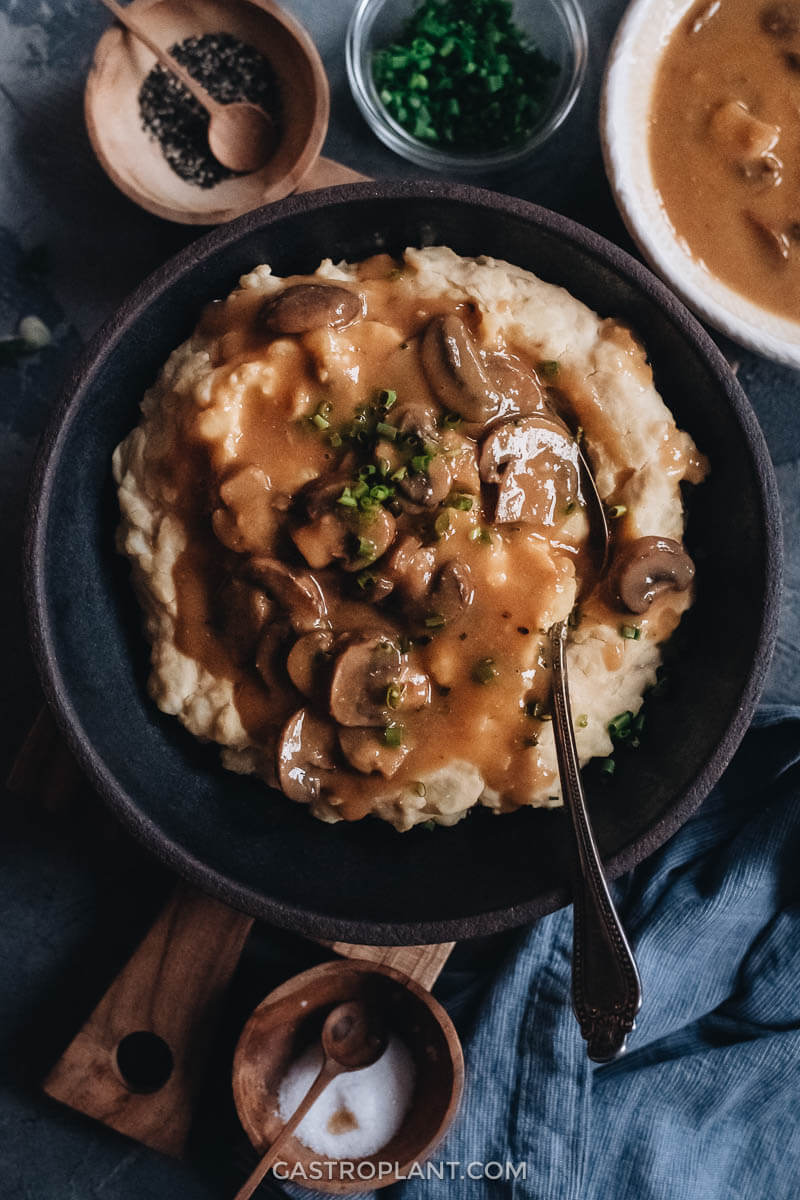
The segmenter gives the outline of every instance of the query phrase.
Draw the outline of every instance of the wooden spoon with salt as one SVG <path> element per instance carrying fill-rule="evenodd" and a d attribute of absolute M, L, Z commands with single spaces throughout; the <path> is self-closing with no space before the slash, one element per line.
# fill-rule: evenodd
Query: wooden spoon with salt
<path fill-rule="evenodd" d="M 323 1026 L 321 1040 L 325 1057 L 318 1075 L 301 1103 L 267 1151 L 256 1168 L 236 1195 L 235 1200 L 249 1200 L 275 1161 L 282 1147 L 329 1083 L 340 1074 L 370 1066 L 379 1059 L 388 1044 L 385 1029 L 378 1027 L 362 1002 L 356 1000 L 340 1004 L 329 1013 Z"/>
<path fill-rule="evenodd" d="M 269 114 L 255 104 L 243 101 L 221 104 L 210 95 L 168 51 L 158 45 L 138 19 L 114 0 L 99 0 L 124 27 L 151 50 L 161 64 L 174 75 L 209 114 L 208 142 L 212 154 L 222 165 L 235 172 L 243 173 L 255 171 L 262 167 L 273 152 L 277 143 L 277 135 L 274 123 Z"/>

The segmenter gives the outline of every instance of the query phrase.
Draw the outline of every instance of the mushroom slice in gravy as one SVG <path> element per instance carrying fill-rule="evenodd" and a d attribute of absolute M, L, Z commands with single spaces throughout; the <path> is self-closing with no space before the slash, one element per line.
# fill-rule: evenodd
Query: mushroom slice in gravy
<path fill-rule="evenodd" d="M 360 297 L 344 288 L 332 285 L 310 284 L 299 284 L 287 288 L 268 301 L 261 310 L 260 319 L 266 329 L 277 334 L 303 334 L 324 327 L 340 328 L 352 324 L 362 313 L 362 303 Z"/>
<path fill-rule="evenodd" d="M 291 717 L 281 731 L 277 754 L 278 777 L 281 789 L 289 798 L 301 803 L 310 803 L 319 798 L 324 784 L 332 782 L 334 775 L 336 748 L 336 738 L 333 726 L 317 716 L 307 708 L 302 708 Z"/>
<path fill-rule="evenodd" d="M 329 616 L 325 598 L 319 583 L 310 573 L 292 568 L 277 560 L 265 557 L 252 557 L 247 568 L 252 577 L 263 584 L 264 588 L 286 609 L 293 627 L 299 632 L 308 632 L 314 629 L 329 627 Z"/>
<path fill-rule="evenodd" d="M 392 778 L 400 768 L 409 751 L 409 747 L 403 743 L 397 746 L 387 745 L 380 732 L 374 728 L 343 727 L 339 729 L 338 736 L 341 749 L 348 762 L 358 771 L 367 775 L 376 772 L 386 778 Z"/>
<path fill-rule="evenodd" d="M 389 635 L 380 634 L 376 636 L 355 639 L 338 654 L 332 675 L 330 690 L 330 712 L 336 723 L 346 726 L 373 726 L 384 725 L 391 719 L 392 713 L 409 695 L 417 708 L 422 707 L 428 696 L 427 678 L 410 672 L 405 657 Z M 397 702 L 393 704 L 392 699 L 396 694 Z"/>
<path fill-rule="evenodd" d="M 616 586 L 620 601 L 630 612 L 640 614 L 648 610 L 658 595 L 666 591 L 684 592 L 688 589 L 694 577 L 695 569 L 693 562 L 681 544 L 669 538 L 644 537 L 624 546 L 615 561 Z"/>
<path fill-rule="evenodd" d="M 498 486 L 493 520 L 499 523 L 528 523 L 542 528 L 556 526 L 582 501 L 578 445 L 563 425 L 551 416 L 537 415 L 507 422 L 492 430 L 483 443 L 479 465 L 481 478 L 485 483 Z"/>
<path fill-rule="evenodd" d="M 460 317 L 452 314 L 438 317 L 430 322 L 423 337 L 422 350 L 422 365 L 432 390 L 441 403 L 470 422 L 485 423 L 500 410 L 501 398 L 491 381 L 470 332 Z"/>

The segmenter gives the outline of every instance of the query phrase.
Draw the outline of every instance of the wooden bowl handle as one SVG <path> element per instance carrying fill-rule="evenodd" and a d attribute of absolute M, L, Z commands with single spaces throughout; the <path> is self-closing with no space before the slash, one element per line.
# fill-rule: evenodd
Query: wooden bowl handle
<path fill-rule="evenodd" d="M 180 883 L 161 914 L 45 1081 L 44 1089 L 50 1096 L 159 1151 L 179 1157 L 183 1152 L 221 1003 L 252 925 L 252 919 Z M 158 1072 L 172 1056 L 172 1068 L 162 1086 L 156 1087 Z M 121 1065 L 132 1057 L 134 1070 L 126 1082 Z M 132 1033 L 140 1036 L 118 1051 L 121 1045 Z"/>
<path fill-rule="evenodd" d="M 319 157 L 311 168 L 301 179 L 295 188 L 295 192 L 303 192 L 315 190 L 334 185 L 368 180 L 369 177 L 331 159 Z"/>

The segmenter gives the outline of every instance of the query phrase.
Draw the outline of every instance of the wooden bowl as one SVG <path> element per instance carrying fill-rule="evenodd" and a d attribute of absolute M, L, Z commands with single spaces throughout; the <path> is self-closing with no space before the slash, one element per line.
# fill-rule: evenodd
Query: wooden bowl
<path fill-rule="evenodd" d="M 143 44 L 116 23 L 104 33 L 96 49 L 85 92 L 85 114 L 89 137 L 99 161 L 113 182 L 132 200 L 154 214 L 181 223 L 210 225 L 223 222 L 291 193 L 316 163 L 326 134 L 329 115 L 329 85 L 319 54 L 304 28 L 268 0 L 146 0 L 134 0 L 128 7 L 166 49 L 190 36 L 227 32 L 258 50 L 270 63 L 277 78 L 282 104 L 281 139 L 273 156 L 259 171 L 223 180 L 212 188 L 202 189 L 181 179 L 168 164 L 159 145 L 142 127 L 137 99 L 142 82 L 157 61 Z"/>
<path fill-rule="evenodd" d="M 391 1184 L 431 1153 L 453 1121 L 463 1089 L 464 1069 L 459 1038 L 446 1012 L 429 993 L 395 969 L 355 960 L 329 962 L 296 976 L 270 994 L 253 1012 L 240 1037 L 233 1064 L 233 1092 L 240 1121 L 258 1153 L 263 1154 L 285 1124 L 277 1113 L 279 1085 L 291 1063 L 320 1035 L 325 1016 L 336 1004 L 359 998 L 385 1015 L 388 1030 L 398 1034 L 410 1049 L 417 1069 L 412 1105 L 400 1130 L 391 1141 L 372 1156 L 345 1161 L 346 1166 L 311 1149 L 292 1136 L 280 1156 L 281 1174 L 313 1189 L 334 1194 L 358 1192 Z M 302 1171 L 302 1176 L 292 1175 L 293 1167 Z M 314 1168 L 324 1177 L 313 1178 Z"/>

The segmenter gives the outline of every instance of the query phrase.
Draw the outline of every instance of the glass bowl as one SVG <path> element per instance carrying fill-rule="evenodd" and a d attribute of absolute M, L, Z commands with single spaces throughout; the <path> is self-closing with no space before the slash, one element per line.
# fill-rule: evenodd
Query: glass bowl
<path fill-rule="evenodd" d="M 414 137 L 391 116 L 381 101 L 372 74 L 373 53 L 397 38 L 405 22 L 419 5 L 420 0 L 358 0 L 348 28 L 346 44 L 346 65 L 349 82 L 355 101 L 373 132 L 394 152 L 421 166 L 440 171 L 463 172 L 488 172 L 508 167 L 521 161 L 542 145 L 563 123 L 576 101 L 585 73 L 587 58 L 587 33 L 583 14 L 575 0 L 514 0 L 513 20 L 560 69 L 548 101 L 537 123 L 523 140 L 495 151 L 470 153 L 463 150 L 449 150 Z"/>

